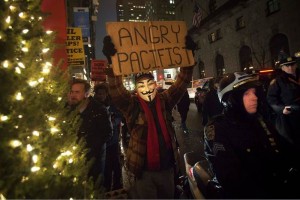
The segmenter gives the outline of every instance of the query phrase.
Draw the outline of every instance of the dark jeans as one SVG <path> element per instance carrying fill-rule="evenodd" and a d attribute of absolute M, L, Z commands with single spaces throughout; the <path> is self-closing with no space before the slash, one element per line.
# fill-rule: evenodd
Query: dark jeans
<path fill-rule="evenodd" d="M 103 185 L 103 180 L 105 164 L 106 154 L 106 147 L 105 143 L 100 151 L 101 152 L 96 152 L 92 151 L 87 154 L 88 163 L 89 162 L 93 160 L 94 160 L 93 164 L 91 166 L 89 171 L 88 176 L 93 178 L 93 180 L 95 183 L 99 183 L 96 181 L 100 180 L 98 187 L 101 187 L 99 186 Z"/>
<path fill-rule="evenodd" d="M 120 159 L 120 150 L 119 143 L 116 143 L 106 147 L 106 160 L 105 164 L 104 181 L 104 185 L 107 191 L 111 191 L 111 187 L 113 191 L 121 188 L 123 187 L 122 180 L 122 171 Z"/>

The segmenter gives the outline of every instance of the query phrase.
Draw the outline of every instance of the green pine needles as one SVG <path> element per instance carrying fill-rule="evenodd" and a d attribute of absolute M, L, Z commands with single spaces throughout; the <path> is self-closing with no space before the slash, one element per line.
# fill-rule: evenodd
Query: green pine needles
<path fill-rule="evenodd" d="M 0 0 L 0 119 L 0 195 L 8 199 L 18 199 L 22 198 L 31 199 L 82 199 L 101 198 L 102 191 L 95 191 L 92 181 L 87 179 L 88 165 L 85 160 L 86 151 L 84 141 L 77 141 L 77 133 L 79 118 L 75 113 L 68 116 L 64 106 L 66 100 L 68 88 L 68 72 L 61 71 L 59 66 L 52 66 L 52 52 L 55 47 L 53 43 L 55 33 L 47 34 L 41 24 L 46 15 L 40 12 L 40 0 Z"/>

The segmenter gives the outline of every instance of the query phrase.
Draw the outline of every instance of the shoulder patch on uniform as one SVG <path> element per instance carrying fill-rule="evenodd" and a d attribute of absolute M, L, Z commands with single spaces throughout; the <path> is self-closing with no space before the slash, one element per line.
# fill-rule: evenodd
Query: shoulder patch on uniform
<path fill-rule="evenodd" d="M 215 129 L 214 125 L 207 125 L 209 126 L 205 126 L 204 131 L 204 135 L 207 140 L 210 141 L 215 139 Z"/>
<path fill-rule="evenodd" d="M 276 79 L 273 79 L 270 83 L 270 85 L 272 85 L 276 83 Z"/>
<path fill-rule="evenodd" d="M 216 142 L 213 144 L 213 154 L 216 155 L 217 155 L 218 151 L 225 151 L 225 149 L 224 145 Z"/>

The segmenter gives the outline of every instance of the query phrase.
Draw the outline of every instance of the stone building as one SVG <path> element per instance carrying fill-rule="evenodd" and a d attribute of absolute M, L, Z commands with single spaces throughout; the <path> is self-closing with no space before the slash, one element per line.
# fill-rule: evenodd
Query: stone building
<path fill-rule="evenodd" d="M 187 22 L 188 27 L 191 27 L 194 7 L 196 5 L 200 7 L 202 18 L 200 28 L 194 32 L 193 37 L 197 42 L 199 48 L 196 53 L 197 65 L 194 71 L 194 78 L 197 78 L 220 75 L 226 73 L 237 71 L 256 70 L 274 68 L 279 56 L 283 54 L 293 55 L 300 51 L 300 25 L 299 27 L 300 14 L 299 10 L 300 6 L 300 1 L 294 0 L 197 0 L 177 0 L 175 10 L 177 20 L 183 20 Z"/>

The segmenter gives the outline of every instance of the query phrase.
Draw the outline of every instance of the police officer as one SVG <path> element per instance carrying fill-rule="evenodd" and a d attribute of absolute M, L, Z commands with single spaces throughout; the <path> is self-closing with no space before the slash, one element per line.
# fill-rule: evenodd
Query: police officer
<path fill-rule="evenodd" d="M 224 107 L 224 113 L 207 124 L 204 135 L 205 139 L 205 153 L 210 162 L 217 179 L 224 189 L 224 198 L 282 198 L 290 197 L 291 193 L 286 191 L 288 187 L 284 187 L 283 181 L 286 181 L 286 174 L 293 164 L 291 159 L 287 157 L 287 149 L 285 149 L 281 140 L 276 133 L 275 127 L 265 121 L 258 113 L 260 101 L 260 83 L 257 76 L 248 74 L 235 72 L 227 75 L 220 82 L 218 92 L 218 96 Z"/>
<path fill-rule="evenodd" d="M 300 102 L 300 79 L 299 74 L 296 70 L 297 65 L 295 57 L 288 57 L 281 60 L 279 64 L 281 68 L 281 73 L 273 80 L 271 82 L 268 90 L 267 97 L 268 102 L 276 114 L 276 127 L 279 133 L 284 137 L 292 144 L 298 147 L 298 151 L 300 152 L 299 148 L 300 142 Z"/>

